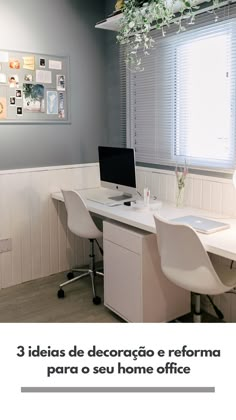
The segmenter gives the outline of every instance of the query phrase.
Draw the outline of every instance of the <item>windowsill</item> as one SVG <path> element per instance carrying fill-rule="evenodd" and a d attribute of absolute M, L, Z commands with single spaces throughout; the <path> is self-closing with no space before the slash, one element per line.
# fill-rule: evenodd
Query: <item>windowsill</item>
<path fill-rule="evenodd" d="M 193 167 L 189 166 L 188 169 L 189 169 L 189 173 L 199 175 L 213 177 L 218 177 L 228 179 L 232 179 L 233 174 L 234 170 L 230 169 L 226 170 L 215 169 L 198 167 Z M 140 162 L 136 162 L 137 167 L 142 167 L 152 169 L 157 169 L 169 171 L 173 171 L 175 170 L 175 166 L 171 166 L 158 164 L 151 164 Z"/>

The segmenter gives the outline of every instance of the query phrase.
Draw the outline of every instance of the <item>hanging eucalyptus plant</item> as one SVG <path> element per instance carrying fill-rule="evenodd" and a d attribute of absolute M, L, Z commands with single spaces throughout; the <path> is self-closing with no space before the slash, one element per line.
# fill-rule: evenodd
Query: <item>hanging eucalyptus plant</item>
<path fill-rule="evenodd" d="M 126 46 L 126 61 L 128 68 L 132 71 L 139 71 L 143 70 L 141 57 L 143 53 L 148 56 L 150 50 L 154 45 L 154 40 L 151 34 L 151 29 L 161 29 L 164 37 L 166 29 L 173 21 L 178 27 L 177 32 L 181 32 L 185 30 L 184 20 L 188 19 L 188 24 L 194 24 L 196 10 L 199 9 L 198 4 L 202 2 L 198 0 L 151 0 L 147 1 L 133 0 L 125 0 L 122 10 L 123 14 L 120 21 L 120 27 L 117 39 L 120 44 Z M 211 1 L 213 9 L 219 7 L 220 0 L 213 0 Z"/>

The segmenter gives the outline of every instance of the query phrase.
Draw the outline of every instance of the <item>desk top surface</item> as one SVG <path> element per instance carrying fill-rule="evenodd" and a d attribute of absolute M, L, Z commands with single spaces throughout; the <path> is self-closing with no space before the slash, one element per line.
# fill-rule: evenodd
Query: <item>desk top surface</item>
<path fill-rule="evenodd" d="M 205 217 L 230 224 L 230 229 L 224 230 L 210 234 L 205 234 L 197 233 L 206 250 L 207 251 L 212 253 L 232 260 L 236 260 L 236 219 L 229 218 L 198 209 L 189 207 L 177 208 L 172 203 L 162 202 L 162 206 L 160 209 L 154 210 L 139 209 L 123 205 L 120 205 L 112 207 L 91 201 L 87 199 L 86 202 L 88 208 L 90 212 L 108 219 L 114 220 L 152 233 L 156 233 L 155 225 L 153 215 L 156 213 L 162 217 L 170 220 L 171 219 L 187 215 L 193 215 Z M 52 194 L 52 198 L 64 202 L 63 197 L 61 192 L 56 192 Z M 86 192 L 89 190 L 80 190 L 80 194 L 86 199 Z"/>

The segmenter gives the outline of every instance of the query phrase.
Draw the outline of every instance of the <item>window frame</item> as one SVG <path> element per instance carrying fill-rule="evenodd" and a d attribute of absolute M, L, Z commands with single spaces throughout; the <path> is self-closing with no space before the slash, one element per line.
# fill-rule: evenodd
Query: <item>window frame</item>
<path fill-rule="evenodd" d="M 234 103 L 232 107 L 231 114 L 234 118 L 231 124 L 232 135 L 230 148 L 232 153 L 231 165 L 227 165 L 228 161 L 223 161 L 223 165 L 218 165 L 217 160 L 212 161 L 207 158 L 203 160 L 199 159 L 190 162 L 188 166 L 200 171 L 232 173 L 236 164 L 236 138 L 235 134 L 236 120 L 236 92 L 235 88 L 236 84 L 235 77 L 236 73 L 234 70 L 233 81 L 231 79 L 231 91 L 233 93 Z M 173 167 L 177 163 L 179 164 L 189 159 L 186 157 L 179 158 L 176 154 L 176 129 L 175 116 L 173 110 L 171 110 L 172 118 L 171 117 L 172 125 L 172 135 L 171 144 L 172 149 L 170 152 L 171 157 L 168 162 L 162 161 L 158 161 L 158 158 L 151 160 L 139 158 L 139 153 L 136 153 L 138 164 L 153 165 L 157 167 Z M 126 78 L 127 82 L 126 97 L 127 98 L 126 107 L 127 146 L 136 148 L 134 129 L 131 116 L 133 112 L 131 108 L 134 98 L 131 97 L 133 88 L 132 81 L 133 76 L 127 69 Z M 231 42 L 231 52 L 232 50 L 232 43 L 236 44 L 236 19 L 231 18 L 224 22 L 220 22 L 220 24 L 229 24 L 234 21 L 231 31 L 234 33 L 234 38 Z M 174 84 L 176 63 L 176 50 L 175 52 L 175 56 L 171 83 Z M 167 39 L 158 39 L 158 42 L 170 42 L 172 36 L 176 35 L 173 33 L 168 36 Z M 176 103 L 177 99 L 176 94 L 173 103 L 173 108 L 176 109 Z M 157 149 L 155 142 L 153 144 L 153 149 Z M 198 31 L 196 27 L 193 32 Z M 206 28 L 213 23 L 206 25 Z M 236 55 L 235 48 L 234 49 L 234 55 Z M 235 64 L 232 60 L 232 66 Z M 152 50 L 150 54 L 154 54 Z M 183 35 L 179 34 L 178 37 Z M 231 101 L 232 104 L 233 99 Z"/>
<path fill-rule="evenodd" d="M 178 49 L 191 44 L 191 41 L 198 41 L 197 36 L 196 38 L 187 40 L 186 43 L 178 44 L 173 47 L 175 56 L 173 70 L 173 77 L 176 88 L 173 88 L 175 95 L 174 101 L 175 107 L 173 118 L 174 129 L 173 148 L 173 159 L 177 162 L 185 159 L 190 162 L 190 166 L 210 170 L 232 170 L 235 165 L 236 158 L 235 147 L 236 143 L 235 128 L 234 129 L 236 117 L 235 110 L 236 96 L 233 87 L 233 81 L 230 75 L 229 88 L 230 92 L 229 103 L 229 109 L 231 109 L 229 117 L 230 122 L 229 147 L 228 157 L 226 160 L 212 159 L 210 161 L 208 157 L 195 157 L 197 156 L 190 157 L 187 153 L 185 154 L 177 153 L 177 149 L 180 149 L 184 147 L 178 140 L 178 124 L 180 124 L 180 117 L 178 117 L 179 110 L 178 107 L 178 86 L 176 86 L 176 81 L 179 77 L 180 68 L 178 70 Z M 232 27 L 229 34 L 227 27 L 224 34 L 220 34 L 226 37 L 230 35 L 230 70 L 226 68 L 226 72 L 232 72 L 232 60 L 233 50 L 232 45 L 233 41 L 232 36 L 236 29 Z M 210 39 L 206 34 L 206 40 Z M 188 143 L 186 143 L 186 148 L 188 147 Z M 227 52 L 225 57 L 227 60 Z M 219 36 L 217 33 L 215 37 Z M 234 134 L 234 140 L 233 137 L 233 132 Z M 236 32 L 235 37 L 236 39 Z"/>

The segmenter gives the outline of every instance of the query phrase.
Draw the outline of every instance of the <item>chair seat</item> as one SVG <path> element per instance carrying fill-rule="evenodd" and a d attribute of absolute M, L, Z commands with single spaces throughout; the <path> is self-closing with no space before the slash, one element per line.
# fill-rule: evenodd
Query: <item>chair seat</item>
<path fill-rule="evenodd" d="M 195 311 L 194 322 L 201 322 L 201 302 L 200 295 L 208 295 L 210 301 L 214 308 L 218 317 L 222 319 L 223 315 L 213 302 L 210 296 L 219 295 L 228 291 L 236 286 L 236 275 L 234 270 L 230 269 L 229 265 L 220 264 L 211 261 L 204 247 L 194 229 L 187 225 L 178 223 L 164 219 L 157 215 L 154 216 L 156 226 L 158 247 L 161 260 L 161 267 L 166 277 L 176 285 L 192 292 L 195 294 Z"/>
<path fill-rule="evenodd" d="M 157 230 L 157 239 L 159 251 L 161 258 L 161 268 L 167 278 L 178 286 L 198 294 L 218 295 L 228 291 L 236 286 L 236 275 L 234 270 L 230 269 L 230 266 L 225 265 L 218 262 L 211 261 L 199 238 L 194 230 L 190 226 L 163 219 L 156 215 L 154 216 Z"/>

